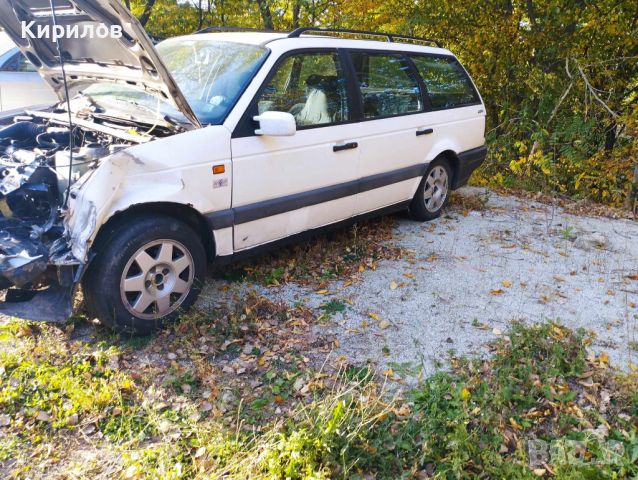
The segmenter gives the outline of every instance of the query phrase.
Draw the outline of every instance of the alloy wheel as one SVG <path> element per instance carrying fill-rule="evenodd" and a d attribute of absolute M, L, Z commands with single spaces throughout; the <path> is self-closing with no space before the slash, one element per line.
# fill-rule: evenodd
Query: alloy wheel
<path fill-rule="evenodd" d="M 440 165 L 436 165 L 430 172 L 426 180 L 424 191 L 425 207 L 429 212 L 434 213 L 438 211 L 444 204 L 448 194 L 448 174 L 445 168 Z"/>
<path fill-rule="evenodd" d="M 163 317 L 175 311 L 181 305 L 188 295 L 192 287 L 195 272 L 193 259 L 189 251 L 180 242 L 165 239 L 148 243 L 135 252 L 127 263 L 122 274 L 120 285 L 120 291 L 123 303 L 129 312 L 139 318 L 146 319 L 154 319 Z"/>

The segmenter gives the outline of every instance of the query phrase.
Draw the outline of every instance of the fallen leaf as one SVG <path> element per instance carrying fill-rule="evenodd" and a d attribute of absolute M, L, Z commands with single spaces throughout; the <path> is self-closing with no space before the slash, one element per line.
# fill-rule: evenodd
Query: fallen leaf
<path fill-rule="evenodd" d="M 512 284 L 511 281 L 507 280 L 503 280 L 502 283 L 503 287 L 507 288 L 511 287 Z"/>
<path fill-rule="evenodd" d="M 379 315 L 375 313 L 369 311 L 368 316 L 371 318 L 377 321 L 381 320 L 380 319 Z"/>
<path fill-rule="evenodd" d="M 500 289 L 494 289 L 490 291 L 490 293 L 491 295 L 496 296 L 501 295 L 505 293 L 504 290 Z"/>
<path fill-rule="evenodd" d="M 381 330 L 386 329 L 391 325 L 389 321 L 385 320 L 381 321 L 378 326 Z"/>
<path fill-rule="evenodd" d="M 37 415 L 35 419 L 41 422 L 49 422 L 50 420 L 50 416 L 47 412 L 41 411 L 37 414 Z"/>
<path fill-rule="evenodd" d="M 390 285 L 390 289 L 392 290 L 396 290 L 398 288 L 398 284 L 394 281 L 392 281 Z"/>
<path fill-rule="evenodd" d="M 128 467 L 124 473 L 124 478 L 130 479 L 136 476 L 138 472 L 138 468 L 137 465 L 133 465 L 129 467 Z"/>
<path fill-rule="evenodd" d="M 522 430 L 523 427 L 512 417 L 510 417 L 509 420 L 510 425 L 514 428 L 518 430 Z"/>

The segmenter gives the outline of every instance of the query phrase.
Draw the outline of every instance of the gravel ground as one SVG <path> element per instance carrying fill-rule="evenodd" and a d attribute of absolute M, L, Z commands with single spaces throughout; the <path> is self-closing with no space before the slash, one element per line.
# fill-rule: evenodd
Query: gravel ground
<path fill-rule="evenodd" d="M 274 300 L 282 300 L 291 304 L 301 301 L 314 309 L 331 300 L 343 301 L 347 308 L 317 328 L 318 335 L 335 335 L 339 346 L 334 353 L 356 364 L 371 363 L 383 372 L 390 368 L 411 384 L 421 375 L 428 375 L 442 366 L 449 355 L 486 353 L 486 344 L 506 330 L 510 321 L 537 322 L 553 318 L 572 328 L 583 327 L 596 333 L 593 350 L 608 352 L 612 363 L 622 368 L 638 362 L 638 281 L 628 277 L 638 273 L 638 222 L 572 215 L 543 204 L 469 187 L 458 192 L 463 196 L 479 196 L 485 204 L 485 209 L 467 214 L 450 213 L 431 223 L 417 223 L 399 215 L 393 244 L 409 250 L 404 260 L 381 262 L 376 270 L 361 273 L 360 281 L 345 287 L 339 281 L 329 285 L 328 296 L 294 284 L 271 288 L 213 280 L 207 285 L 200 305 L 208 306 L 250 288 Z"/>

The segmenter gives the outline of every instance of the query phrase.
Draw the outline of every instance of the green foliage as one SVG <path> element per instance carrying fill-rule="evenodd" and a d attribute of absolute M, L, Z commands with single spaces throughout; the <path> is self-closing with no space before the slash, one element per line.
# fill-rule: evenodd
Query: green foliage
<path fill-rule="evenodd" d="M 606 356 L 591 357 L 586 349 L 592 340 L 582 331 L 574 332 L 551 322 L 533 326 L 516 325 L 494 345 L 495 353 L 491 359 L 453 359 L 450 371 L 435 374 L 410 391 L 406 399 L 389 397 L 378 385 L 369 367 L 348 367 L 330 389 L 317 390 L 288 414 L 273 418 L 257 414 L 271 398 L 255 399 L 245 412 L 230 412 L 224 417 L 202 418 L 195 405 L 180 395 L 171 404 L 154 404 L 160 382 L 135 381 L 112 359 L 122 352 L 96 343 L 90 348 L 57 349 L 49 335 L 36 339 L 26 324 L 3 329 L 2 339 L 13 344 L 0 355 L 0 408 L 10 422 L 10 435 L 0 435 L 0 463 L 29 451 L 29 464 L 40 461 L 48 449 L 38 448 L 39 443 L 57 442 L 59 450 L 72 433 L 95 427 L 105 438 L 90 437 L 104 451 L 116 451 L 117 462 L 108 461 L 108 473 L 128 478 L 329 479 L 488 478 L 537 479 L 528 454 L 528 440 L 551 441 L 553 478 L 561 480 L 588 478 L 632 478 L 638 474 L 637 383 L 636 375 L 617 375 L 608 369 Z M 268 370 L 263 379 L 273 396 L 287 396 L 297 389 L 301 373 L 284 367 Z M 165 387 L 183 393 L 184 385 L 196 386 L 191 373 L 165 376 Z M 612 400 L 604 410 L 597 408 L 594 387 L 609 391 Z M 574 451 L 574 440 L 585 445 L 586 455 L 579 458 Z M 242 428 L 243 419 L 260 421 L 256 428 Z M 96 474 L 97 470 L 68 473 L 79 478 Z M 49 420 L 36 420 L 38 412 L 48 412 Z M 15 473 L 19 477 L 30 476 L 28 470 Z M 80 423 L 69 422 L 75 412 Z M 610 449 L 610 440 L 621 448 Z M 604 426 L 597 434 L 594 427 Z"/>
<path fill-rule="evenodd" d="M 326 315 L 331 316 L 338 313 L 345 311 L 346 307 L 345 303 L 336 299 L 332 299 L 320 306 L 320 308 L 324 311 Z"/>
<path fill-rule="evenodd" d="M 459 56 L 477 84 L 487 107 L 487 139 L 490 147 L 488 162 L 474 179 L 481 184 L 522 188 L 591 199 L 617 206 L 625 202 L 632 187 L 634 167 L 638 164 L 638 135 L 636 129 L 638 86 L 638 3 L 632 0 L 585 2 L 561 0 L 491 0 L 478 3 L 461 0 L 428 1 L 424 0 L 336 0 L 329 2 L 298 0 L 229 0 L 194 2 L 179 2 L 175 0 L 156 0 L 147 28 L 152 34 L 162 37 L 191 33 L 200 27 L 234 25 L 260 28 L 271 23 L 274 28 L 285 30 L 301 25 L 333 26 L 413 34 L 437 39 Z M 140 17 L 147 1 L 132 0 L 132 11 Z"/>

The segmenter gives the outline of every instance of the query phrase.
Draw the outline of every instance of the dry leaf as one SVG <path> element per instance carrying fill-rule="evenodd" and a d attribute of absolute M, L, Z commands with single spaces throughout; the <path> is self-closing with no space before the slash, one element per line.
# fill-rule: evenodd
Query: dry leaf
<path fill-rule="evenodd" d="M 502 283 L 503 287 L 507 288 L 511 287 L 512 284 L 511 281 L 507 280 L 503 280 Z"/>
<path fill-rule="evenodd" d="M 518 430 L 522 430 L 523 427 L 512 417 L 510 417 L 509 420 L 510 425 L 514 428 Z"/>
<path fill-rule="evenodd" d="M 41 411 L 37 414 L 36 419 L 37 420 L 41 422 L 49 422 L 51 419 L 49 414 L 43 411 Z"/>
<path fill-rule="evenodd" d="M 380 329 L 386 329 L 391 325 L 389 321 L 385 320 L 381 321 L 378 325 Z"/>

